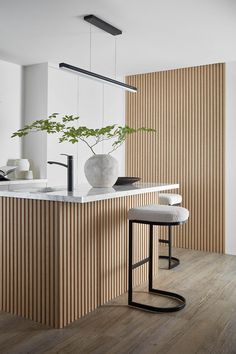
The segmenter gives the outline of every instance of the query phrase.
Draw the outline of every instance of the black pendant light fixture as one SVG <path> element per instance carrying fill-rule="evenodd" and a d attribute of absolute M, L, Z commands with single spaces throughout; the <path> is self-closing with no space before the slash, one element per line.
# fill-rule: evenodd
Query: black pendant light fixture
<path fill-rule="evenodd" d="M 135 87 L 116 80 L 112 78 L 107 77 L 94 72 L 90 71 L 65 63 L 60 63 L 59 66 L 62 69 L 71 71 L 76 73 L 82 76 L 89 77 L 89 78 L 119 87 L 128 91 L 136 93 L 137 92 L 137 88 Z M 93 15 L 89 15 L 84 17 L 84 20 L 93 25 L 114 36 L 121 35 L 122 31 Z M 90 34 L 91 36 L 91 31 Z"/>

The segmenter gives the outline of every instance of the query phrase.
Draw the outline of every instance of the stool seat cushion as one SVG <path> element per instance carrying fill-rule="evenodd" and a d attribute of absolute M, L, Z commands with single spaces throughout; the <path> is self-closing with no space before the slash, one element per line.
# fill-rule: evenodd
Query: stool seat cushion
<path fill-rule="evenodd" d="M 169 205 L 180 204 L 182 201 L 182 196 L 178 194 L 164 193 L 160 193 L 159 196 L 159 204 L 164 205 Z"/>
<path fill-rule="evenodd" d="M 150 204 L 152 205 L 148 205 L 132 208 L 128 211 L 128 219 L 131 220 L 135 220 L 158 223 L 175 223 L 184 222 L 188 219 L 189 215 L 189 211 L 185 208 L 176 206 L 170 206 L 155 204 Z"/>

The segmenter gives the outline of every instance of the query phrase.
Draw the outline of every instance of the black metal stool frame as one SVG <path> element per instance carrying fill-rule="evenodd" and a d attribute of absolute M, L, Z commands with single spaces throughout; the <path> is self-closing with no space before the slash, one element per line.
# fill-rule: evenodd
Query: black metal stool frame
<path fill-rule="evenodd" d="M 163 239 L 159 239 L 160 244 L 161 243 L 168 244 L 168 255 L 159 255 L 159 259 L 167 259 L 168 261 L 168 269 L 172 269 L 180 264 L 180 260 L 177 258 L 172 256 L 172 229 L 170 225 L 168 228 L 168 240 Z M 172 204 L 168 206 L 180 206 L 181 204 L 182 203 L 178 203 L 176 204 Z"/>
<path fill-rule="evenodd" d="M 187 221 L 181 222 L 165 223 L 157 222 L 150 222 L 139 220 L 129 220 L 129 239 L 128 274 L 128 305 L 137 308 L 153 312 L 164 313 L 175 312 L 180 310 L 184 308 L 186 304 L 186 300 L 183 296 L 176 293 L 171 292 L 153 288 L 153 226 L 174 226 L 183 224 Z M 178 305 L 170 307 L 158 307 L 140 303 L 133 301 L 133 270 L 141 266 L 146 263 L 149 263 L 148 289 L 151 294 L 152 293 L 162 296 L 171 298 L 177 301 Z M 147 224 L 150 226 L 149 233 L 149 256 L 146 258 L 134 264 L 132 260 L 133 258 L 133 223 L 143 224 Z"/>

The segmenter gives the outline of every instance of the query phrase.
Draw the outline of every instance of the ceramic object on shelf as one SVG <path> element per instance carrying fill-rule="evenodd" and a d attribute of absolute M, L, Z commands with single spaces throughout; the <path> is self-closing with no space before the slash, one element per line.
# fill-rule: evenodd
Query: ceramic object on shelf
<path fill-rule="evenodd" d="M 16 170 L 21 171 L 28 171 L 30 167 L 30 164 L 28 159 L 16 159 L 15 161 L 15 165 L 18 166 L 18 169 Z"/>
<path fill-rule="evenodd" d="M 31 170 L 27 171 L 25 171 L 25 179 L 28 180 L 32 180 L 33 178 L 33 171 Z"/>
<path fill-rule="evenodd" d="M 28 180 L 32 180 L 33 178 L 33 174 L 32 170 L 28 170 L 30 171 L 18 171 L 17 174 L 17 178 L 19 179 Z"/>
<path fill-rule="evenodd" d="M 117 180 L 118 176 L 118 162 L 115 158 L 108 154 L 100 154 L 90 157 L 86 162 L 84 168 L 85 175 L 89 183 L 92 187 L 99 188 L 108 188 L 113 186 Z"/>
<path fill-rule="evenodd" d="M 27 159 L 10 159 L 12 160 L 8 160 L 7 164 L 13 163 L 14 166 L 17 166 L 17 168 L 15 172 L 15 179 L 24 179 L 21 172 L 24 171 L 29 171 L 30 165 L 29 160 Z"/>

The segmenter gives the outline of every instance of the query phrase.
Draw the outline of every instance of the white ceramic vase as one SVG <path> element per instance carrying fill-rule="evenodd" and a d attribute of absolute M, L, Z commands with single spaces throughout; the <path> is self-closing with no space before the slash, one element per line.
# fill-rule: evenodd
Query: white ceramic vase
<path fill-rule="evenodd" d="M 15 161 L 15 162 L 18 167 L 18 171 L 28 171 L 30 167 L 30 164 L 28 159 L 18 159 L 16 160 Z"/>
<path fill-rule="evenodd" d="M 16 172 L 16 178 L 19 179 L 24 179 L 23 175 L 22 175 L 24 171 L 29 171 L 30 165 L 29 160 L 27 159 L 16 159 L 15 162 L 15 166 L 18 166 Z"/>
<path fill-rule="evenodd" d="M 99 188 L 107 188 L 112 187 L 115 183 L 118 177 L 118 162 L 115 158 L 110 155 L 106 154 L 99 154 L 91 157 L 86 161 L 84 168 L 85 175 L 89 183 L 92 187 Z"/>

